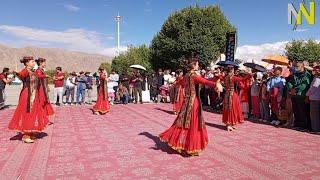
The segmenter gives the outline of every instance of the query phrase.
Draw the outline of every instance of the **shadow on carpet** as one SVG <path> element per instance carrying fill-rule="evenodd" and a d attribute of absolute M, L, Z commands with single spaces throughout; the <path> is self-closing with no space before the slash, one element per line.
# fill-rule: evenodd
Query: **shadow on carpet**
<path fill-rule="evenodd" d="M 21 141 L 23 136 L 23 134 L 22 133 L 18 133 L 18 134 L 10 138 L 10 140 L 13 140 L 11 141 L 16 140 L 17 140 Z M 39 132 L 41 133 L 36 133 L 35 135 L 37 139 L 41 139 L 47 136 L 48 136 L 48 134 L 44 132 Z"/>
<path fill-rule="evenodd" d="M 159 108 L 154 108 L 157 110 L 162 111 L 169 114 L 174 115 L 174 112 L 172 111 L 167 110 Z"/>
<path fill-rule="evenodd" d="M 166 152 L 168 154 L 174 154 L 181 155 L 183 157 L 191 157 L 190 155 L 183 153 L 181 154 L 174 150 L 165 143 L 160 140 L 159 137 L 153 135 L 148 132 L 143 132 L 138 134 L 141 135 L 145 136 L 150 139 L 154 141 L 155 143 L 155 147 L 151 147 L 150 149 L 157 150 L 161 150 L 162 152 Z"/>

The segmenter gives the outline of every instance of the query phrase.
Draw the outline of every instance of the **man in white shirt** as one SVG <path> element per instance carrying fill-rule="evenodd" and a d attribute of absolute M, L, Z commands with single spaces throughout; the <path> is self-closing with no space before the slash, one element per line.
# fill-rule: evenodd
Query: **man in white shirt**
<path fill-rule="evenodd" d="M 112 72 L 109 77 L 109 82 L 107 82 L 111 84 L 110 85 L 112 84 L 114 92 L 117 93 L 119 78 L 119 76 L 116 72 L 114 68 L 112 71 Z"/>
<path fill-rule="evenodd" d="M 171 77 L 170 73 L 169 75 L 169 70 L 165 70 L 164 73 L 164 85 L 167 86 L 169 85 L 169 80 Z"/>
<path fill-rule="evenodd" d="M 74 103 L 74 98 L 76 83 L 76 74 L 74 71 L 73 74 L 72 72 L 68 78 L 67 77 L 66 84 L 66 103 L 70 105 L 73 105 Z M 70 97 L 71 95 L 71 102 L 69 101 Z"/>

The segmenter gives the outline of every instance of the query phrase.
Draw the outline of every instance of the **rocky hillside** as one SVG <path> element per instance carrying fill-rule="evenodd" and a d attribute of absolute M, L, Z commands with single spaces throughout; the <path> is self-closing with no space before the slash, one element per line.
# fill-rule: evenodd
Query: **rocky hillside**
<path fill-rule="evenodd" d="M 53 69 L 57 66 L 61 66 L 64 71 L 70 71 L 68 72 L 75 71 L 96 71 L 99 66 L 102 62 L 111 62 L 111 57 L 95 54 L 90 54 L 79 52 L 69 51 L 61 49 L 45 48 L 31 47 L 17 48 L 13 48 L 2 45 L 0 45 L 0 66 L 1 72 L 3 67 L 8 67 L 14 70 L 19 69 L 23 67 L 19 60 L 24 56 L 42 57 L 47 59 L 47 69 Z"/>

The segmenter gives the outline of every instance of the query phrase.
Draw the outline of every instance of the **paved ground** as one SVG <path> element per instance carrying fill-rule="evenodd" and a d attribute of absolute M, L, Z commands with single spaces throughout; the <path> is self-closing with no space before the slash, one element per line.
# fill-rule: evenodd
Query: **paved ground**
<path fill-rule="evenodd" d="M 171 106 L 167 104 L 146 104 L 142 105 L 113 105 L 111 113 L 105 116 L 92 115 L 88 106 L 58 107 L 57 114 L 53 120 L 54 124 L 48 127 L 40 139 L 33 144 L 23 144 L 15 132 L 7 130 L 7 125 L 12 115 L 13 110 L 0 111 L 0 176 L 0 180 L 23 179 L 146 179 L 190 179 L 194 180 L 201 179 L 320 179 L 320 136 L 287 129 L 276 128 L 271 126 L 249 122 L 239 126 L 236 132 L 226 132 L 221 123 L 221 116 L 210 113 L 205 113 L 210 142 L 207 148 L 199 157 L 183 157 L 175 152 L 159 141 L 157 135 L 170 126 L 176 116 L 170 114 Z"/>

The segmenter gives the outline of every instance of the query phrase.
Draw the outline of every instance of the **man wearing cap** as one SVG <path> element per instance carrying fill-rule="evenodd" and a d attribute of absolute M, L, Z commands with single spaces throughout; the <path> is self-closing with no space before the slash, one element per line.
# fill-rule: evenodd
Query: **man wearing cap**
<path fill-rule="evenodd" d="M 310 86 L 312 78 L 312 75 L 305 69 L 303 61 L 298 61 L 296 65 L 297 67 L 297 71 L 293 76 L 288 83 L 288 90 L 291 96 L 292 102 L 292 106 L 295 119 L 294 126 L 298 128 L 309 129 L 311 125 L 310 120 L 310 109 L 309 104 L 306 100 L 306 94 Z"/>
<path fill-rule="evenodd" d="M 90 74 L 90 72 L 86 72 L 85 74 L 86 84 L 86 91 L 85 89 L 86 93 L 85 91 L 86 98 L 84 99 L 86 99 L 86 103 L 91 105 L 92 103 L 92 99 L 93 83 L 93 78 Z"/>
<path fill-rule="evenodd" d="M 272 118 L 271 124 L 278 125 L 280 124 L 280 121 L 278 119 L 277 115 L 279 111 L 280 105 L 280 101 L 281 103 L 284 88 L 286 84 L 286 80 L 281 76 L 282 72 L 282 68 L 280 67 L 275 67 L 274 72 L 274 76 L 269 79 L 267 83 L 267 91 L 269 92 L 271 105 L 271 120 Z"/>
<path fill-rule="evenodd" d="M 73 105 L 74 103 L 75 88 L 76 86 L 76 73 L 74 72 L 73 71 L 67 79 L 66 82 L 66 104 Z M 70 99 L 70 95 L 71 97 L 71 102 Z"/>
<path fill-rule="evenodd" d="M 87 80 L 86 82 L 85 73 L 82 71 L 81 70 L 79 77 L 78 76 L 76 80 L 77 84 L 77 104 L 81 105 L 84 104 L 85 100 L 85 96 L 86 84 Z"/>

